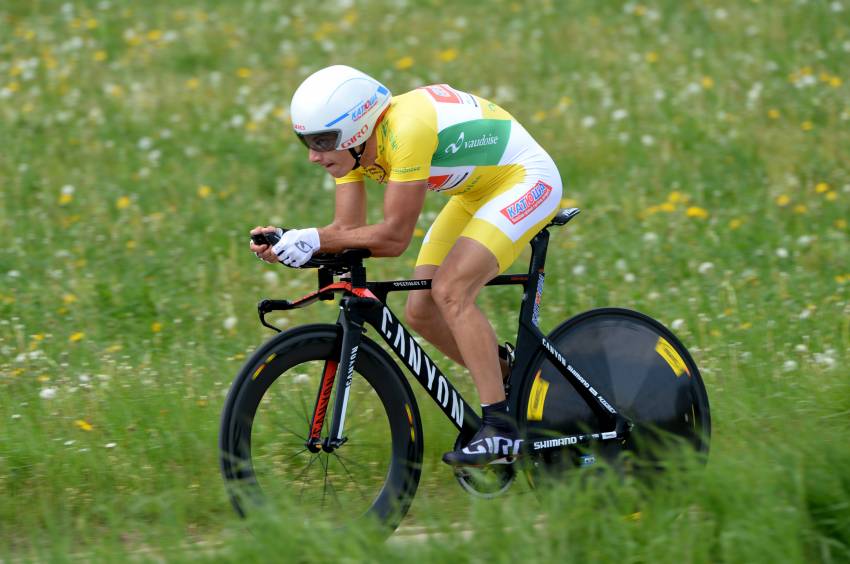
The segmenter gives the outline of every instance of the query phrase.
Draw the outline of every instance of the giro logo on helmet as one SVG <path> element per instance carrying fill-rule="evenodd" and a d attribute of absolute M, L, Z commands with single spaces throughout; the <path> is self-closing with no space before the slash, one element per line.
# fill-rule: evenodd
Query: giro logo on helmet
<path fill-rule="evenodd" d="M 369 131 L 369 126 L 370 125 L 366 124 L 354 135 L 340 145 L 340 148 L 345 149 L 357 145 L 359 140 L 363 139 L 364 135 Z"/>

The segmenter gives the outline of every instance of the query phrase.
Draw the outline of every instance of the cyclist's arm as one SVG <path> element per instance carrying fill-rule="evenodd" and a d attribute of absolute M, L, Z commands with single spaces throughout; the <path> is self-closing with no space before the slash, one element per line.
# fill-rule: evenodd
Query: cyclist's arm
<path fill-rule="evenodd" d="M 385 190 L 384 205 L 384 218 L 380 223 L 353 228 L 346 228 L 335 220 L 331 225 L 319 229 L 320 252 L 338 252 L 348 248 L 368 248 L 374 256 L 398 256 L 403 253 L 411 241 L 417 221 L 422 209 L 427 188 L 427 180 L 401 182 L 389 180 Z M 365 218 L 365 203 L 363 213 Z"/>
<path fill-rule="evenodd" d="M 335 205 L 334 218 L 331 224 L 325 229 L 330 228 L 342 229 L 347 230 L 357 228 L 366 225 L 366 193 L 363 180 L 337 185 L 335 189 Z"/>

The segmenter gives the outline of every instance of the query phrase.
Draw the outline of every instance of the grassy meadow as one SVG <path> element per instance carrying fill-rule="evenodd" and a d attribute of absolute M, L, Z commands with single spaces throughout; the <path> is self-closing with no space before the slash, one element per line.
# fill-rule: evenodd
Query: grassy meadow
<path fill-rule="evenodd" d="M 648 0 L 639 2 L 382 0 L 311 2 L 272 0 L 168 2 L 5 0 L 0 4 L 0 317 L 0 562 L 37 561 L 415 561 L 850 562 L 850 118 L 850 3 L 846 0 Z M 334 187 L 289 131 L 288 102 L 298 83 L 312 71 L 335 62 L 360 67 L 399 93 L 423 84 L 444 82 L 495 101 L 514 115 L 554 157 L 565 181 L 565 201 L 584 212 L 551 239 L 541 323 L 544 330 L 587 308 L 615 305 L 637 309 L 663 321 L 685 342 L 702 371 L 713 411 L 712 451 L 706 468 L 668 475 L 654 491 L 628 482 L 565 483 L 542 497 L 529 492 L 521 477 L 503 498 L 480 501 L 463 493 L 439 458 L 454 442 L 453 428 L 421 394 L 426 450 L 421 486 L 408 516 L 389 543 L 379 543 L 367 529 L 342 537 L 300 522 L 297 507 L 242 522 L 228 504 L 218 467 L 217 424 L 227 389 L 243 362 L 271 333 L 258 324 L 255 305 L 263 297 L 294 298 L 314 289 L 316 274 L 260 264 L 247 249 L 248 230 L 262 223 L 305 228 L 330 222 Z M 371 277 L 409 277 L 422 236 L 446 199 L 430 193 L 413 242 L 402 258 L 371 261 Z M 503 339 L 512 341 L 518 300 L 515 287 L 486 290 L 479 300 Z M 336 319 L 336 307 L 325 302 L 275 318 L 283 326 Z M 380 219 L 382 188 L 370 186 L 370 219 Z M 455 384 L 475 398 L 468 375 L 447 369 Z M 401 296 L 389 301 L 400 314 Z"/>

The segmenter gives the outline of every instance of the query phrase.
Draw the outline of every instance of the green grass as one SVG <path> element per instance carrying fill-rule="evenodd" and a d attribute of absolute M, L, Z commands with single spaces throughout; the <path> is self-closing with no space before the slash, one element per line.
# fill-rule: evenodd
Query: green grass
<path fill-rule="evenodd" d="M 0 560 L 116 560 L 126 553 L 139 560 L 235 560 L 239 559 L 484 561 L 533 560 L 668 562 L 850 561 L 850 301 L 850 169 L 850 26 L 844 1 L 580 2 L 332 2 L 35 2 L 11 0 L 0 9 L 0 258 Z M 604 481 L 589 489 L 571 482 L 541 499 L 521 488 L 493 502 L 465 496 L 438 457 L 454 443 L 453 429 L 427 401 L 420 402 L 426 430 L 426 464 L 417 498 L 403 528 L 429 530 L 440 540 L 376 542 L 367 530 L 342 538 L 307 530 L 293 511 L 243 523 L 231 513 L 218 472 L 215 435 L 225 392 L 246 356 L 270 335 L 256 321 L 255 304 L 262 297 L 291 298 L 314 288 L 314 275 L 263 266 L 247 251 L 247 231 L 258 223 L 308 227 L 330 221 L 332 187 L 289 132 L 287 108 L 292 91 L 310 71 L 338 61 L 353 64 L 383 80 L 395 92 L 438 81 L 486 96 L 508 109 L 554 156 L 565 182 L 565 204 L 582 206 L 584 213 L 552 238 L 541 324 L 545 329 L 586 308 L 610 305 L 636 308 L 673 326 L 701 367 L 711 402 L 714 430 L 710 461 L 706 469 L 674 474 L 650 493 L 637 484 Z M 371 277 L 408 277 L 423 233 L 445 199 L 429 194 L 417 236 L 402 258 L 370 263 Z M 480 300 L 502 338 L 511 339 L 518 297 L 514 288 L 489 290 Z M 335 309 L 323 303 L 276 319 L 287 326 L 335 319 Z M 370 218 L 380 217 L 381 188 L 372 186 Z M 455 369 L 452 380 L 475 397 L 467 376 Z M 475 543 L 456 532 L 474 530 Z"/>

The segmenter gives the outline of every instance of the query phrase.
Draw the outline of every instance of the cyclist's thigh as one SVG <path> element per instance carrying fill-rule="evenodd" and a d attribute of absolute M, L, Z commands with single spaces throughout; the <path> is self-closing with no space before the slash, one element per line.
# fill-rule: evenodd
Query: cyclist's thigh
<path fill-rule="evenodd" d="M 497 257 L 499 264 L 499 272 L 504 272 L 514 261 L 533 237 L 551 220 L 560 207 L 562 192 L 562 184 L 556 167 L 548 157 L 539 162 L 527 167 L 524 179 L 495 191 L 494 195 L 482 202 L 460 235 L 477 241 L 486 247 Z"/>
<path fill-rule="evenodd" d="M 439 214 L 429 229 L 425 237 L 416 262 L 416 268 L 427 265 L 438 266 L 442 263 L 448 253 L 472 217 L 472 213 L 461 204 L 456 197 L 451 197 Z"/>

